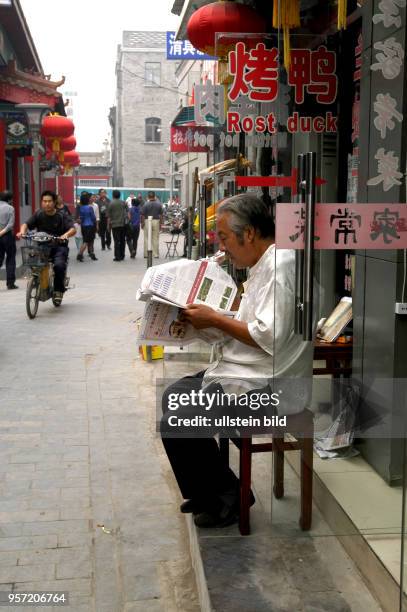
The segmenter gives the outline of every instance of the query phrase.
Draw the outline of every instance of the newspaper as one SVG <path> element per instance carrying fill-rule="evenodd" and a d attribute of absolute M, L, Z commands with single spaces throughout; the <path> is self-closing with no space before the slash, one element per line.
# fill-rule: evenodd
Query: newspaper
<path fill-rule="evenodd" d="M 223 339 L 223 333 L 216 329 L 195 330 L 189 323 L 180 320 L 180 315 L 183 309 L 190 303 L 205 304 L 228 316 L 235 315 L 230 309 L 236 296 L 237 288 L 232 278 L 215 262 L 208 260 L 193 261 L 183 259 L 153 267 L 148 269 L 142 280 L 136 299 L 146 302 L 144 313 L 140 322 L 138 344 L 152 345 L 157 344 L 183 346 L 199 339 L 211 343 L 216 342 Z"/>
<path fill-rule="evenodd" d="M 343 297 L 328 318 L 324 323 L 318 333 L 318 337 L 319 339 L 329 343 L 334 342 L 352 319 L 352 297 Z"/>
<path fill-rule="evenodd" d="M 175 305 L 185 308 L 188 303 L 206 304 L 217 310 L 229 311 L 237 292 L 236 286 L 232 278 L 216 263 L 207 259 L 196 261 L 183 259 L 171 262 L 149 268 L 143 278 L 137 298 L 145 301 L 153 295 L 162 298 Z"/>

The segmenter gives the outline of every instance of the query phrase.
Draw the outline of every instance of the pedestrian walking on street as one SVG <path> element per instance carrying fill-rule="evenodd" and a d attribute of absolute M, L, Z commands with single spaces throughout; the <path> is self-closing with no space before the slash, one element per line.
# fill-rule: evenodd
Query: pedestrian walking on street
<path fill-rule="evenodd" d="M 79 216 L 82 234 L 83 243 L 77 256 L 77 261 L 83 262 L 83 254 L 87 247 L 89 256 L 92 260 L 97 260 L 97 259 L 94 253 L 94 241 L 96 233 L 96 218 L 94 210 L 90 203 L 90 194 L 86 193 L 81 193 L 80 200 Z"/>
<path fill-rule="evenodd" d="M 107 212 L 110 201 L 107 197 L 106 190 L 102 189 L 99 189 L 97 202 L 99 209 L 100 216 L 99 221 L 99 235 L 101 239 L 101 246 L 103 252 L 107 246 L 108 251 L 111 249 L 111 234 L 108 223 L 108 217 Z"/>
<path fill-rule="evenodd" d="M 128 216 L 128 209 L 126 203 L 121 199 L 121 194 L 119 190 L 113 190 L 112 194 L 113 198 L 108 207 L 108 212 L 109 226 L 112 230 L 114 243 L 114 257 L 113 261 L 122 261 L 125 257 L 125 247 L 126 227 L 129 221 Z"/>
<path fill-rule="evenodd" d="M 127 234 L 127 244 L 132 258 L 136 258 L 138 240 L 140 231 L 140 225 L 141 215 L 140 204 L 138 198 L 133 198 L 131 207 L 129 213 L 130 222 L 128 227 Z"/>
<path fill-rule="evenodd" d="M 159 234 L 162 222 L 163 211 L 163 207 L 160 201 L 157 199 L 154 191 L 150 191 L 148 194 L 148 200 L 144 205 L 141 212 L 141 226 L 144 230 L 144 258 L 147 258 L 147 226 L 148 228 L 147 220 L 150 215 L 153 218 L 152 223 L 152 246 L 153 256 L 158 259 L 159 255 Z"/>
<path fill-rule="evenodd" d="M 9 191 L 0 192 L 0 269 L 2 266 L 5 257 L 6 259 L 6 278 L 7 288 L 10 290 L 19 288 L 15 283 L 16 277 L 16 242 L 14 234 L 15 211 L 11 203 L 13 199 L 13 194 Z"/>
<path fill-rule="evenodd" d="M 97 203 L 97 195 L 95 194 L 89 194 L 90 196 L 90 204 L 92 207 L 94 211 L 96 220 L 96 234 L 99 234 L 100 218 L 100 214 L 99 207 Z"/>
<path fill-rule="evenodd" d="M 56 206 L 57 211 L 62 212 L 67 215 L 71 216 L 71 213 L 69 207 L 65 204 L 61 195 L 57 195 L 57 199 Z"/>

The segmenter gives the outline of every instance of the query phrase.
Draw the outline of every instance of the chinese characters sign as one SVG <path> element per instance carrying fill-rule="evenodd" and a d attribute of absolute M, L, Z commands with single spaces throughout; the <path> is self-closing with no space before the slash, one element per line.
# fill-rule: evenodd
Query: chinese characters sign
<path fill-rule="evenodd" d="M 315 249 L 407 249 L 407 204 L 386 204 L 320 204 L 316 206 L 314 245 Z M 278 204 L 276 215 L 276 247 L 283 249 L 304 249 L 305 213 L 304 204 Z"/>
<path fill-rule="evenodd" d="M 18 147 L 30 144 L 27 122 L 27 118 L 25 113 L 11 112 L 3 112 L 0 116 L 2 117 L 5 123 L 6 131 L 6 147 Z"/>
<path fill-rule="evenodd" d="M 171 129 L 170 152 L 207 152 L 209 148 L 213 148 L 213 134 L 208 134 L 207 128 L 201 127 L 177 126 L 172 126 Z M 209 146 L 212 142 L 212 147 Z"/>
<path fill-rule="evenodd" d="M 267 48 L 264 43 L 258 42 L 254 48 L 240 40 L 228 54 L 228 72 L 231 84 L 227 95 L 229 106 L 225 103 L 225 88 L 221 85 L 213 85 L 210 81 L 195 90 L 195 118 L 197 122 L 211 121 L 221 125 L 226 124 L 226 131 L 230 134 L 244 133 L 248 135 L 276 134 L 279 126 L 285 127 L 289 133 L 337 132 L 337 118 L 329 107 L 335 103 L 338 90 L 338 78 L 336 74 L 336 54 L 322 45 L 315 50 L 305 49 L 292 49 L 291 54 L 291 63 L 288 73 L 287 85 L 281 83 L 279 50 L 275 47 Z M 301 116 L 297 110 L 291 116 L 280 111 L 284 105 L 288 108 L 291 93 L 295 105 L 303 105 L 306 95 L 314 99 L 315 103 L 325 109 L 319 116 Z"/>
<path fill-rule="evenodd" d="M 175 40 L 176 33 L 174 32 L 167 31 L 166 45 L 167 55 L 167 60 L 178 60 L 195 59 L 214 59 L 214 58 L 198 50 L 187 40 Z"/>

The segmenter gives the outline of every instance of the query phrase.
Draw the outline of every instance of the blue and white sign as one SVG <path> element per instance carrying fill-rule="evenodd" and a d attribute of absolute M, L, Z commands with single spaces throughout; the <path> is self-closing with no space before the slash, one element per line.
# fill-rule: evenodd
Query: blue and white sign
<path fill-rule="evenodd" d="M 166 42 L 167 56 L 168 60 L 207 59 L 217 59 L 212 56 L 206 54 L 198 50 L 187 40 L 175 40 L 176 33 L 174 32 L 167 31 L 167 38 Z"/>

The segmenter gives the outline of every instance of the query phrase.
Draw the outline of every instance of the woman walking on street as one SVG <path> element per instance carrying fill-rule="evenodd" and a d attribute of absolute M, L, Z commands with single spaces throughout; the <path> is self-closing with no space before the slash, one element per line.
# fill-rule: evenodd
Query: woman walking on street
<path fill-rule="evenodd" d="M 90 195 L 87 193 L 82 193 L 80 198 L 79 216 L 81 227 L 83 243 L 77 256 L 77 260 L 83 262 L 83 254 L 87 247 L 89 255 L 92 260 L 97 260 L 97 259 L 94 253 L 94 242 L 96 231 L 96 217 L 93 208 L 90 204 Z"/>
<path fill-rule="evenodd" d="M 131 199 L 131 206 L 129 212 L 129 218 L 130 222 L 128 227 L 128 231 L 126 239 L 129 250 L 130 250 L 131 258 L 136 258 L 138 240 L 140 231 L 141 210 L 140 201 L 136 198 Z"/>

